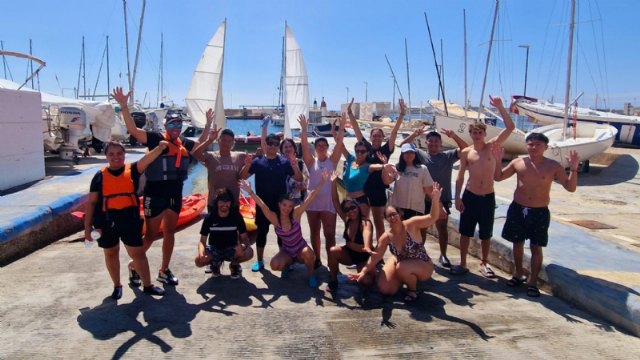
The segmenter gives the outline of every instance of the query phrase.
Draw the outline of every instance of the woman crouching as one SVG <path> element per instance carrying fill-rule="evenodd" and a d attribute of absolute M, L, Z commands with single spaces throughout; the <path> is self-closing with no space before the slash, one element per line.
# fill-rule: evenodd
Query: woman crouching
<path fill-rule="evenodd" d="M 371 256 L 367 264 L 358 274 L 350 275 L 351 279 L 360 281 L 366 277 L 368 273 L 375 272 L 376 265 L 383 257 L 388 246 L 393 256 L 386 261 L 378 276 L 377 285 L 380 292 L 385 295 L 394 295 L 404 283 L 407 288 L 407 293 L 404 299 L 407 302 L 413 302 L 418 299 L 417 288 L 418 281 L 426 281 L 431 277 L 434 269 L 433 264 L 427 253 L 421 238 L 420 230 L 434 224 L 438 218 L 440 210 L 439 201 L 433 201 L 429 215 L 416 216 L 406 220 L 402 220 L 397 208 L 393 206 L 386 206 L 384 214 L 390 228 L 381 237 L 375 252 Z M 441 191 L 439 184 L 434 182 L 431 199 L 436 200 L 440 199 Z"/>
<path fill-rule="evenodd" d="M 248 193 L 262 210 L 265 216 L 274 227 L 276 233 L 282 241 L 282 245 L 278 253 L 271 259 L 270 266 L 272 270 L 278 271 L 282 271 L 281 278 L 285 279 L 288 275 L 289 267 L 295 261 L 305 264 L 309 276 L 308 281 L 308 285 L 314 288 L 318 286 L 318 282 L 314 274 L 314 266 L 316 258 L 314 253 L 302 236 L 302 230 L 300 224 L 301 217 L 309 204 L 311 203 L 318 193 L 317 189 L 321 188 L 329 177 L 329 172 L 325 171 L 322 175 L 322 179 L 317 188 L 312 190 L 302 204 L 294 207 L 294 201 L 290 196 L 286 195 L 281 197 L 278 203 L 278 212 L 271 211 L 259 196 L 253 192 L 248 182 L 241 180 L 240 183 L 241 188 Z"/>

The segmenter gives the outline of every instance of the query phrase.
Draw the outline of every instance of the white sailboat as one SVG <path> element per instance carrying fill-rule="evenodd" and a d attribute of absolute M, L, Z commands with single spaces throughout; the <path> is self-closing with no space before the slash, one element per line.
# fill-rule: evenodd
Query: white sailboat
<path fill-rule="evenodd" d="M 499 6 L 499 1 L 496 0 L 494 16 L 485 68 L 485 72 L 481 95 L 479 108 L 477 112 L 468 110 L 466 107 L 451 103 L 446 103 L 446 110 L 443 101 L 435 100 L 429 100 L 430 104 L 437 114 L 434 117 L 434 123 L 437 127 L 456 131 L 458 135 L 466 142 L 470 144 L 473 142 L 468 131 L 468 126 L 476 121 L 484 122 L 486 126 L 486 134 L 487 140 L 496 136 L 505 128 L 494 125 L 493 121 L 488 121 L 483 111 L 487 111 L 482 104 L 485 90 L 489 64 Z M 526 154 L 525 132 L 515 128 L 503 144 L 506 154 L 513 155 L 517 155 Z M 443 141 L 450 146 L 458 146 L 453 140 L 447 137 L 443 137 Z M 499 116 L 494 116 L 497 121 L 502 121 Z"/>
<path fill-rule="evenodd" d="M 573 41 L 575 22 L 575 0 L 571 0 L 571 16 L 569 38 L 565 100 L 563 118 L 563 123 L 545 126 L 531 131 L 545 134 L 550 140 L 548 148 L 544 155 L 559 162 L 565 167 L 570 166 L 564 157 L 572 150 L 577 151 L 581 161 L 588 166 L 588 160 L 592 157 L 607 150 L 612 145 L 618 131 L 614 127 L 607 124 L 599 124 L 588 122 L 579 122 L 574 119 L 572 128 L 569 127 L 568 120 L 570 105 L 570 93 Z"/>
<path fill-rule="evenodd" d="M 206 124 L 206 113 L 210 108 L 215 110 L 215 118 L 214 122 L 218 129 L 222 129 L 226 127 L 226 121 L 222 93 L 222 86 L 226 24 L 226 18 L 221 24 L 207 45 L 195 70 L 188 93 L 185 99 L 186 110 L 191 118 L 192 124 L 196 129 L 203 129 Z"/>
<path fill-rule="evenodd" d="M 292 138 L 292 129 L 299 129 L 298 117 L 302 114 L 309 119 L 309 101 L 308 78 L 306 68 L 303 57 L 302 51 L 289 26 L 285 22 L 285 72 L 284 87 L 285 107 L 284 138 Z"/>

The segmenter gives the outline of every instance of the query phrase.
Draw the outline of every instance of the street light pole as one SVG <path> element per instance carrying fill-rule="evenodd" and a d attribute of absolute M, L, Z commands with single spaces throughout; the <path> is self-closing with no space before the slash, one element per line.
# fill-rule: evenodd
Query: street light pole
<path fill-rule="evenodd" d="M 349 103 L 349 87 L 346 87 L 346 93 L 347 101 L 345 102 Z"/>
<path fill-rule="evenodd" d="M 529 50 L 530 46 L 528 45 L 519 45 L 520 48 L 524 48 L 526 49 L 526 53 L 525 72 L 524 87 L 524 91 L 523 96 L 526 96 L 527 81 L 528 71 L 528 66 Z"/>
<path fill-rule="evenodd" d="M 364 82 L 365 86 L 365 102 L 368 102 L 368 82 L 366 81 Z"/>

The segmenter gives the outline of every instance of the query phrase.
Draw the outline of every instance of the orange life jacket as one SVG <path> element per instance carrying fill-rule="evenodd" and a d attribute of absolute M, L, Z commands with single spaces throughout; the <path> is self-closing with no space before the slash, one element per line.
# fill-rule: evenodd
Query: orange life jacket
<path fill-rule="evenodd" d="M 180 168 L 181 162 L 181 156 L 188 156 L 188 152 L 186 148 L 182 144 L 180 137 L 172 141 L 169 134 L 165 133 L 164 138 L 169 144 L 168 148 L 168 152 L 164 155 L 169 157 L 174 156 L 176 157 L 175 164 L 175 168 Z"/>
<path fill-rule="evenodd" d="M 102 168 L 102 188 L 103 204 L 102 208 L 103 212 L 110 210 L 118 210 L 130 207 L 138 207 L 139 205 L 135 192 L 133 180 L 131 174 L 131 164 L 126 164 L 123 173 L 118 176 L 115 176 L 111 174 L 106 166 Z"/>

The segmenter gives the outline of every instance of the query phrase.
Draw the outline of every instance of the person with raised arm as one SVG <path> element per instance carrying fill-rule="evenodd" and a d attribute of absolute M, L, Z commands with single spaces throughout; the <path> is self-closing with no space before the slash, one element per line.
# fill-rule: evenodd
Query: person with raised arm
<path fill-rule="evenodd" d="M 277 211 L 279 202 L 280 196 L 287 193 L 287 178 L 292 177 L 297 181 L 303 181 L 303 176 L 297 164 L 297 160 L 292 153 L 289 158 L 277 153 L 280 143 L 280 138 L 274 134 L 269 134 L 266 138 L 266 146 L 264 156 L 256 157 L 249 155 L 245 158 L 245 164 L 241 171 L 240 178 L 247 179 L 252 173 L 255 177 L 255 188 L 258 195 L 272 211 Z M 256 218 L 255 222 L 257 227 L 256 250 L 257 259 L 250 269 L 254 272 L 261 271 L 264 267 L 264 248 L 266 245 L 270 223 L 261 207 L 256 207 Z"/>
<path fill-rule="evenodd" d="M 452 204 L 452 172 L 454 164 L 458 161 L 461 149 L 467 148 L 468 144 L 453 131 L 445 129 L 440 129 L 440 133 L 436 131 L 430 131 L 426 135 L 427 152 L 421 149 L 417 149 L 416 157 L 424 164 L 426 164 L 433 181 L 440 184 L 442 191 L 442 196 L 440 200 L 444 210 L 440 214 L 440 216 L 435 225 L 438 235 L 440 254 L 438 261 L 443 267 L 450 268 L 451 263 L 447 256 L 448 240 L 448 217 Z M 454 140 L 459 148 L 448 150 L 442 150 L 442 138 L 441 133 Z M 424 129 L 417 129 L 408 137 L 403 140 L 402 145 L 406 143 L 412 143 L 415 138 L 424 134 Z M 431 197 L 425 196 L 425 209 L 431 208 Z"/>
<path fill-rule="evenodd" d="M 384 295 L 395 295 L 402 285 L 406 285 L 407 291 L 404 301 L 408 303 L 418 301 L 417 283 L 426 281 L 432 276 L 434 268 L 433 263 L 428 255 L 421 237 L 421 229 L 427 228 L 436 222 L 439 216 L 440 206 L 437 200 L 441 194 L 439 183 L 434 183 L 431 195 L 433 201 L 429 214 L 415 217 L 403 221 L 397 208 L 391 204 L 385 208 L 385 217 L 389 224 L 389 228 L 379 239 L 378 246 L 371 256 L 365 267 L 356 274 L 348 276 L 352 279 L 360 281 L 371 273 L 375 273 L 378 262 L 382 259 L 388 247 L 393 256 L 386 260 L 378 276 L 377 285 L 380 292 Z"/>
<path fill-rule="evenodd" d="M 123 293 L 120 278 L 120 271 L 119 242 L 122 241 L 128 254 L 139 273 L 144 293 L 160 296 L 164 295 L 164 290 L 151 284 L 149 265 L 143 245 L 142 231 L 143 221 L 140 215 L 140 206 L 137 194 L 140 176 L 151 163 L 165 151 L 169 144 L 165 141 L 160 141 L 156 147 L 136 162 L 130 163 L 125 163 L 125 147 L 118 142 L 110 141 L 105 144 L 104 151 L 108 164 L 96 173 L 92 179 L 85 213 L 84 224 L 85 240 L 90 241 L 94 240 L 91 235 L 92 231 L 97 231 L 101 234 L 97 241 L 99 246 L 103 248 L 106 266 L 114 286 L 111 298 L 117 300 L 121 298 Z M 131 283 L 136 287 L 141 284 Z"/>
<path fill-rule="evenodd" d="M 496 143 L 493 149 L 496 167 L 494 177 L 495 181 L 501 181 L 517 174 L 517 183 L 512 202 L 508 208 L 506 220 L 502 232 L 502 237 L 513 243 L 513 252 L 515 272 L 512 278 L 508 280 L 507 285 L 513 287 L 521 286 L 526 280 L 527 286 L 527 295 L 531 297 L 541 296 L 537 284 L 538 275 L 541 269 L 543 260 L 543 249 L 548 243 L 548 230 L 550 223 L 550 214 L 549 209 L 551 185 L 555 181 L 562 185 L 568 192 L 575 192 L 577 185 L 577 176 L 579 161 L 578 153 L 572 149 L 566 158 L 569 165 L 569 176 L 557 161 L 545 157 L 544 153 L 548 147 L 549 140 L 544 134 L 533 132 L 525 138 L 528 156 L 515 158 L 506 167 L 502 168 L 501 160 L 504 154 L 504 149 Z M 531 270 L 527 281 L 523 269 L 524 245 L 526 239 L 530 239 L 531 261 Z"/>
<path fill-rule="evenodd" d="M 494 278 L 495 274 L 487 262 L 490 250 L 490 240 L 492 236 L 495 210 L 494 175 L 496 160 L 492 152 L 492 144 L 503 144 L 507 139 L 515 127 L 509 114 L 504 107 L 500 97 L 490 97 L 491 105 L 497 107 L 503 118 L 505 128 L 495 137 L 486 141 L 486 124 L 478 122 L 469 125 L 469 133 L 473 143 L 460 152 L 460 166 L 455 185 L 455 205 L 460 214 L 459 232 L 460 236 L 460 264 L 451 267 L 450 272 L 455 275 L 461 275 L 469 272 L 466 262 L 470 242 L 470 238 L 474 236 L 476 224 L 479 228 L 479 238 L 481 242 L 481 254 L 480 273 L 487 278 Z M 462 190 L 467 169 L 469 174 L 463 195 Z"/>
<path fill-rule="evenodd" d="M 309 170 L 309 187 L 315 189 L 319 192 L 315 199 L 308 205 L 306 213 L 310 231 L 310 241 L 316 257 L 316 267 L 321 266 L 321 240 L 320 231 L 322 227 L 325 240 L 325 247 L 327 259 L 330 255 L 330 249 L 335 246 L 336 210 L 331 200 L 331 184 L 325 182 L 321 188 L 317 186 L 322 180 L 322 173 L 326 170 L 333 172 L 337 167 L 341 154 L 341 150 L 344 146 L 343 141 L 347 115 L 343 112 L 340 122 L 339 130 L 335 138 L 336 144 L 332 152 L 328 152 L 329 144 L 326 138 L 322 137 L 316 138 L 313 144 L 316 156 L 314 157 L 310 150 L 306 131 L 301 131 L 301 144 L 303 160 Z M 300 115 L 298 120 L 302 129 L 307 129 L 308 121 L 304 115 Z"/>
<path fill-rule="evenodd" d="M 383 163 L 377 153 L 382 153 L 388 159 L 394 151 L 395 143 L 398 131 L 402 124 L 403 119 L 408 111 L 402 98 L 399 102 L 400 113 L 385 144 L 383 144 L 384 138 L 384 133 L 381 128 L 372 128 L 370 132 L 370 137 L 369 142 L 365 139 L 361 131 L 352 109 L 354 99 L 353 97 L 347 108 L 349 119 L 358 141 L 367 144 L 369 151 L 367 155 L 366 161 L 371 164 L 381 164 Z M 364 188 L 368 203 L 371 208 L 372 216 L 376 234 L 375 235 L 376 240 L 380 237 L 385 230 L 384 225 L 384 208 L 387 202 L 386 190 L 388 187 L 382 182 L 382 175 L 380 171 L 374 171 L 366 182 Z"/>
<path fill-rule="evenodd" d="M 300 220 L 309 203 L 315 198 L 318 193 L 315 189 L 311 190 L 307 198 L 302 204 L 295 206 L 291 197 L 287 194 L 282 194 L 279 199 L 275 212 L 262 200 L 260 196 L 253 192 L 249 183 L 241 179 L 240 187 L 251 196 L 266 218 L 274 227 L 275 232 L 282 240 L 282 245 L 278 253 L 271 259 L 270 266 L 273 271 L 281 271 L 281 278 L 287 278 L 290 267 L 294 262 L 299 262 L 306 265 L 308 276 L 308 285 L 313 288 L 318 287 L 318 281 L 314 274 L 315 254 L 303 238 Z M 323 173 L 322 179 L 319 185 L 321 187 L 330 176 L 328 170 Z"/>
<path fill-rule="evenodd" d="M 165 133 L 144 130 L 136 126 L 128 110 L 128 103 L 130 92 L 125 94 L 121 87 L 116 87 L 112 95 L 121 107 L 123 116 L 128 132 L 151 151 L 162 141 L 167 141 L 169 145 L 162 155 L 152 162 L 145 171 L 146 181 L 144 188 L 144 210 L 146 225 L 146 231 L 144 237 L 144 245 L 145 251 L 149 249 L 159 233 L 161 222 L 163 226 L 162 260 L 157 278 L 157 280 L 170 285 L 178 285 L 178 279 L 169 268 L 174 247 L 176 226 L 182 205 L 182 194 L 183 184 L 187 177 L 191 151 L 197 147 L 208 136 L 209 119 L 204 131 L 199 140 L 195 142 L 181 136 L 182 125 L 183 119 L 177 114 L 173 114 L 165 120 Z M 131 262 L 129 266 L 131 283 L 140 284 L 140 277 Z M 213 118 L 213 112 L 210 108 L 208 118 Z"/>
<path fill-rule="evenodd" d="M 355 200 L 346 199 L 340 202 L 337 187 L 338 172 L 334 170 L 331 180 L 331 198 L 337 213 L 344 222 L 345 228 L 343 235 L 346 244 L 342 246 L 334 246 L 329 250 L 328 259 L 328 263 L 330 271 L 330 280 L 327 287 L 327 291 L 334 292 L 338 289 L 338 282 L 339 264 L 348 265 L 355 265 L 359 272 L 366 264 L 372 252 L 373 246 L 373 226 L 370 220 L 364 216 L 360 208 Z M 363 284 L 369 286 L 375 281 L 375 273 L 369 273 L 358 281 Z"/>

